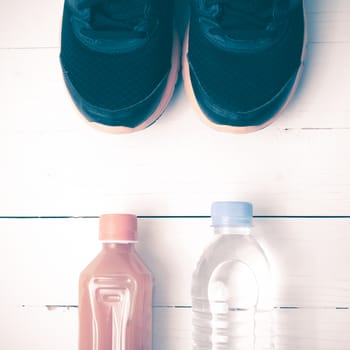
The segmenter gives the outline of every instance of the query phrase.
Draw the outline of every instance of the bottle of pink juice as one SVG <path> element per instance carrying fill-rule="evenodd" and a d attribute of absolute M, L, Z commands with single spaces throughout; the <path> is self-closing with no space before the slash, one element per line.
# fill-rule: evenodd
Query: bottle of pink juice
<path fill-rule="evenodd" d="M 137 217 L 130 214 L 108 214 L 100 216 L 100 225 L 99 238 L 102 242 L 102 250 L 92 262 L 81 272 L 79 284 L 79 350 L 152 350 L 152 275 L 142 262 L 134 248 L 137 238 Z"/>

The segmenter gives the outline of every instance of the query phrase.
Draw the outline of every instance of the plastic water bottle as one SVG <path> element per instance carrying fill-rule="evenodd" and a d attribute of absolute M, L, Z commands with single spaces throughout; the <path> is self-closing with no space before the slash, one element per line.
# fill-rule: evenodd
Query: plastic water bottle
<path fill-rule="evenodd" d="M 214 202 L 212 206 L 212 225 L 216 235 L 201 257 L 193 274 L 192 291 L 193 326 L 193 350 L 273 350 L 272 339 L 272 288 L 270 270 L 266 256 L 256 240 L 251 234 L 252 220 L 252 204 L 245 202 Z"/>
<path fill-rule="evenodd" d="M 134 246 L 137 240 L 137 221 L 136 216 L 129 214 L 109 214 L 100 216 L 100 230 L 99 237 L 102 242 L 102 250 L 92 262 L 81 272 L 79 284 L 79 350 L 152 350 L 151 340 L 152 332 L 152 276 L 136 253 Z"/>

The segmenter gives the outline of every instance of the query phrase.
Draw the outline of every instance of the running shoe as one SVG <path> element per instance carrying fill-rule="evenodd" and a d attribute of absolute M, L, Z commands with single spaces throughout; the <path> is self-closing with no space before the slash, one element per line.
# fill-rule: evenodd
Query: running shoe
<path fill-rule="evenodd" d="M 140 130 L 155 122 L 165 109 L 172 96 L 177 79 L 179 64 L 179 44 L 173 26 L 173 0 L 65 0 L 62 24 L 60 60 L 66 85 L 76 105 L 86 119 L 103 130 L 120 133 Z"/>
<path fill-rule="evenodd" d="M 263 128 L 272 123 L 289 102 L 301 77 L 306 44 L 304 5 L 302 0 L 190 0 L 191 9 L 188 28 L 185 38 L 183 54 L 183 74 L 186 91 L 196 107 L 202 119 L 217 130 L 241 133 L 255 131 Z"/>

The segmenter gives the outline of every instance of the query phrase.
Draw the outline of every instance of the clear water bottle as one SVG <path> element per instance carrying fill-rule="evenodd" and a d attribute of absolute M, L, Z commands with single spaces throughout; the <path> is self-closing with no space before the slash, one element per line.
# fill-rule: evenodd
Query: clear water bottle
<path fill-rule="evenodd" d="M 212 206 L 212 225 L 216 236 L 202 255 L 193 274 L 192 289 L 193 329 L 193 350 L 273 350 L 272 339 L 272 313 L 273 309 L 271 276 L 268 261 L 262 249 L 251 233 L 252 221 L 252 204 L 245 202 L 214 202 Z"/>

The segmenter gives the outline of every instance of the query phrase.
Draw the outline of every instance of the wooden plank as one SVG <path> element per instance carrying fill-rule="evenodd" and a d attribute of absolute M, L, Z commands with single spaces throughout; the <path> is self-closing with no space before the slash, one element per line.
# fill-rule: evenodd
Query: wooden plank
<path fill-rule="evenodd" d="M 49 1 L 41 0 L 32 0 L 28 1 L 14 0 L 7 2 L 2 1 L 0 4 L 0 48 L 17 48 L 40 47 L 47 47 L 58 46 L 60 36 L 61 24 L 61 18 L 64 0 L 53 0 Z"/>
<path fill-rule="evenodd" d="M 337 349 L 350 350 L 350 339 L 348 330 L 350 318 L 350 314 L 349 310 L 339 310 L 297 309 L 295 310 L 276 310 L 275 315 L 275 322 L 276 336 L 275 341 L 276 345 L 276 349 L 285 350 L 301 349 L 330 350 Z"/>
<path fill-rule="evenodd" d="M 350 164 L 349 130 L 289 130 L 267 129 L 258 133 L 240 137 L 215 133 L 199 124 L 194 129 L 172 128 L 164 122 L 143 133 L 122 137 L 114 137 L 95 132 L 87 128 L 79 132 L 57 132 L 54 126 L 43 132 L 18 133 L 4 127 L 0 140 L 0 162 L 1 166 L 0 181 L 0 212 L 2 216 L 26 216 L 97 215 L 101 212 L 120 210 L 134 210 L 140 215 L 152 216 L 157 215 L 208 215 L 208 209 L 212 200 L 233 199 L 249 200 L 255 203 L 256 215 L 281 216 L 297 215 L 322 216 L 350 215 Z M 177 136 L 181 129 L 181 141 Z"/>
<path fill-rule="evenodd" d="M 30 346 L 37 350 L 58 349 L 72 350 L 77 348 L 77 333 L 78 327 L 77 308 L 54 308 L 34 307 L 30 308 L 8 307 L 2 310 L 0 321 L 0 347 L 9 350 L 16 350 Z M 335 350 L 350 350 L 349 344 L 350 338 L 348 330 L 350 319 L 350 310 L 310 310 L 300 309 L 298 310 L 275 310 L 275 333 L 274 340 L 275 350 Z M 176 350 L 180 349 L 191 350 L 191 309 L 163 309 L 155 308 L 153 314 L 153 350 Z"/>
<path fill-rule="evenodd" d="M 240 136 L 217 133 L 200 123 L 180 86 L 172 104 L 157 124 L 139 134 L 119 136 L 98 133 L 82 122 L 65 88 L 59 67 L 58 50 L 0 50 L 1 67 L 0 92 L 5 102 L 2 107 L 4 119 L 0 141 L 1 152 L 0 195 L 4 199 L 0 204 L 1 215 L 96 215 L 101 210 L 111 210 L 117 205 L 134 207 L 142 215 L 203 215 L 211 201 L 225 196 L 246 198 L 258 204 L 258 215 L 348 215 L 350 203 L 348 199 L 349 185 L 349 164 L 340 160 L 349 158 L 349 107 L 346 88 L 350 75 L 350 44 L 309 44 L 309 58 L 299 92 L 280 120 L 267 129 L 255 134 Z M 264 204 L 266 184 L 273 184 L 269 189 L 269 205 Z M 345 130 L 317 130 L 321 128 L 340 128 Z M 330 85 L 332 89 L 331 99 L 329 89 Z"/>
<path fill-rule="evenodd" d="M 80 271 L 90 262 L 100 249 L 100 244 L 97 240 L 98 219 L 0 219 L 0 254 L 2 261 L 0 268 L 0 304 L 15 305 L 77 305 L 77 284 Z M 312 307 L 321 308 L 350 307 L 350 258 L 348 251 L 350 240 L 350 219 L 255 219 L 254 233 L 270 259 L 276 287 L 275 307 Z M 145 218 L 139 220 L 140 241 L 138 249 L 143 259 L 155 276 L 154 305 L 163 307 L 190 306 L 191 275 L 200 255 L 212 236 L 209 219 L 201 218 L 167 218 L 159 219 Z"/>
<path fill-rule="evenodd" d="M 350 43 L 332 32 L 348 33 L 342 23 L 349 3 L 339 0 L 331 3 L 309 0 L 307 4 L 308 12 L 327 28 L 333 39 L 310 41 L 304 75 L 296 96 L 281 118 L 269 128 L 256 134 L 241 136 L 217 133 L 199 122 L 180 85 L 173 101 L 158 123 L 150 128 L 134 135 L 115 136 L 96 132 L 81 121 L 64 85 L 60 70 L 57 49 L 0 50 L 0 93 L 3 98 L 2 112 L 3 118 L 0 141 L 0 198 L 0 212 L 3 216 L 24 215 L 92 215 L 121 208 L 133 208 L 141 215 L 206 215 L 210 201 L 226 198 L 238 198 L 250 200 L 257 204 L 257 215 L 350 215 L 349 191 L 350 167 L 344 160 L 349 159 L 350 106 L 347 97 L 350 74 Z M 13 24 L 22 17 L 14 14 L 41 8 L 30 2 L 20 3 L 15 1 L 6 5 L 7 18 L 14 17 Z M 57 17 L 58 0 L 52 5 L 45 1 L 44 9 Z M 30 33 L 16 27 L 16 33 Z M 323 17 L 330 15 L 333 19 L 328 21 Z M 316 26 L 315 33 L 322 33 Z M 21 20 L 24 26 L 30 25 Z"/>
<path fill-rule="evenodd" d="M 62 309 L 54 311 L 50 311 L 44 307 L 38 308 L 29 308 L 1 306 L 0 329 L 0 348 L 10 350 L 15 350 L 29 348 L 39 350 L 49 349 L 54 350 L 64 349 L 69 350 L 77 350 L 77 310 Z"/>

